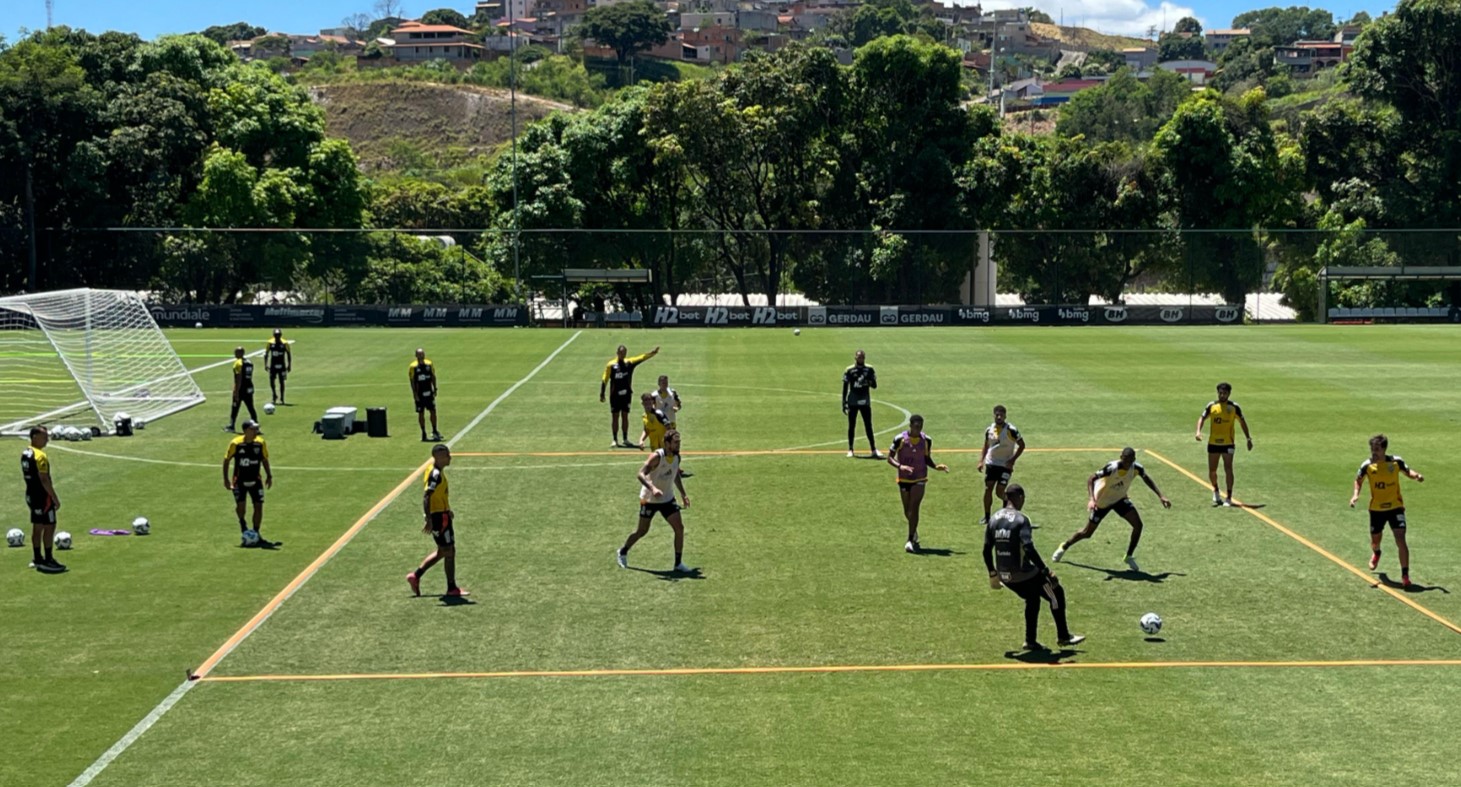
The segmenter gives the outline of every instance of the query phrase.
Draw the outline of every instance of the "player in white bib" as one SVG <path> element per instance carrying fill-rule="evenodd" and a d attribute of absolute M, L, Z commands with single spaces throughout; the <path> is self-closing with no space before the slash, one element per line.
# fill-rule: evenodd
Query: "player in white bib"
<path fill-rule="evenodd" d="M 669 386 L 669 379 L 667 375 L 660 375 L 657 382 L 657 388 L 652 393 L 656 408 L 664 414 L 667 420 L 667 429 L 677 430 L 677 414 L 682 406 L 682 401 L 677 391 Z M 688 478 L 694 475 L 687 470 L 682 470 L 681 477 Z"/>
<path fill-rule="evenodd" d="M 628 552 L 638 540 L 648 533 L 655 513 L 662 515 L 672 528 L 674 535 L 675 562 L 672 571 L 676 573 L 689 573 L 693 571 L 682 560 L 684 536 L 681 512 L 682 505 L 676 502 L 675 492 L 677 488 L 684 508 L 689 508 L 690 502 L 683 486 L 680 465 L 680 436 L 677 430 L 665 432 L 663 447 L 649 457 L 638 473 L 640 508 L 637 529 L 629 535 L 624 544 L 616 553 L 617 565 L 626 569 Z"/>
<path fill-rule="evenodd" d="M 986 429 L 981 459 L 976 471 L 986 473 L 983 501 L 984 516 L 979 524 L 987 524 L 990 516 L 992 497 L 997 495 L 1002 504 L 1005 500 L 1006 491 L 1016 462 L 1026 449 L 1026 444 L 1017 427 L 1007 421 L 1007 409 L 1002 405 L 996 405 L 993 409 L 993 423 Z"/>
<path fill-rule="evenodd" d="M 1135 461 L 1135 449 L 1126 446 L 1122 451 L 1119 459 L 1108 463 L 1088 478 L 1088 506 L 1089 516 L 1087 524 L 1059 546 L 1052 556 L 1052 562 L 1060 562 L 1068 549 L 1076 543 L 1092 536 L 1105 516 L 1113 511 L 1128 521 L 1132 529 L 1125 561 L 1131 571 L 1141 571 L 1133 555 L 1142 535 L 1143 523 L 1139 513 L 1128 495 L 1135 479 L 1140 478 L 1159 498 L 1164 508 L 1171 508 L 1171 502 L 1161 492 L 1142 466 Z"/>

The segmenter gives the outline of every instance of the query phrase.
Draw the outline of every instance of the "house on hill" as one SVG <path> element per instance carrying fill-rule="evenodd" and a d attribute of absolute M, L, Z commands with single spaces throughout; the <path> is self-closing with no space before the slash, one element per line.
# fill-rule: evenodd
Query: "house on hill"
<path fill-rule="evenodd" d="M 1207 46 L 1214 56 L 1218 56 L 1237 40 L 1251 36 L 1251 28 L 1237 28 L 1235 29 L 1217 29 L 1206 31 L 1205 36 Z"/>
<path fill-rule="evenodd" d="M 1295 76 L 1311 76 L 1325 69 L 1336 67 L 1349 57 L 1354 47 L 1341 41 L 1301 40 L 1290 45 L 1275 47 L 1274 52 L 1275 63 L 1287 66 Z M 1342 31 L 1336 37 L 1342 36 Z"/>
<path fill-rule="evenodd" d="M 390 46 L 384 47 L 396 61 L 426 61 L 439 59 L 457 63 L 474 61 L 481 58 L 484 47 L 470 40 L 476 35 L 472 31 L 451 25 L 426 25 L 416 21 L 409 21 L 390 31 Z"/>

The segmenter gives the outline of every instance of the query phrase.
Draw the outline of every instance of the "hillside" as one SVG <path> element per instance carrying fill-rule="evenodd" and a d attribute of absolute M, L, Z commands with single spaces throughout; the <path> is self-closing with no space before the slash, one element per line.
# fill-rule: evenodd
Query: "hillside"
<path fill-rule="evenodd" d="M 1103 49 L 1118 51 L 1124 48 L 1152 46 L 1151 42 L 1140 38 L 1102 34 L 1093 30 L 1079 27 L 1063 27 L 1058 25 L 1032 22 L 1030 26 L 1031 31 L 1045 38 L 1059 40 L 1067 48 L 1080 49 L 1084 51 Z"/>
<path fill-rule="evenodd" d="M 395 160 L 403 146 L 433 155 L 463 158 L 488 153 L 511 137 L 510 101 L 508 91 L 464 85 L 442 85 L 405 81 L 320 85 L 307 88 L 312 99 L 325 110 L 327 134 L 349 140 L 365 171 L 399 169 L 403 163 Z M 519 94 L 517 100 L 519 133 L 527 124 L 557 111 L 575 111 L 572 106 Z"/>

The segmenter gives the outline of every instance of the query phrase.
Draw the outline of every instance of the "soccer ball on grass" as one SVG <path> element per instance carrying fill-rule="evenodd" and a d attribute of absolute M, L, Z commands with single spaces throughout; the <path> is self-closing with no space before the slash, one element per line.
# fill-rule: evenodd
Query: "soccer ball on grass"
<path fill-rule="evenodd" d="M 24 545 L 25 536 L 23 531 L 17 528 L 11 528 L 6 534 L 6 541 L 9 547 L 20 547 Z"/>
<path fill-rule="evenodd" d="M 1150 636 L 1153 636 L 1160 632 L 1163 625 L 1162 617 L 1152 611 L 1143 615 L 1140 619 L 1139 624 L 1143 632 Z"/>
<path fill-rule="evenodd" d="M 795 328 L 793 332 L 795 336 L 799 336 L 801 332 L 799 328 Z"/>
<path fill-rule="evenodd" d="M 253 547 L 258 545 L 260 541 L 260 537 L 256 530 L 250 529 L 242 531 L 242 541 L 244 546 L 249 547 Z"/>
<path fill-rule="evenodd" d="M 138 517 L 133 520 L 132 527 L 134 533 L 139 536 L 150 534 L 150 521 L 145 517 Z"/>
<path fill-rule="evenodd" d="M 266 415 L 271 415 L 275 414 L 276 410 L 276 406 L 272 403 L 264 403 L 263 410 Z"/>
<path fill-rule="evenodd" d="M 55 534 L 54 539 L 54 544 L 56 548 L 63 550 L 70 550 L 73 546 L 71 533 L 64 531 L 60 531 Z"/>

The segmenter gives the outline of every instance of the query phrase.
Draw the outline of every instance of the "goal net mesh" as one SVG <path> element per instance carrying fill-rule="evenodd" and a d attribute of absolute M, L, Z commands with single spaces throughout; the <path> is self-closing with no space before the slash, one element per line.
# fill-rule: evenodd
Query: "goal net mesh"
<path fill-rule="evenodd" d="M 80 427 L 95 426 L 109 433 L 118 412 L 137 420 L 151 421 L 205 401 L 204 396 L 140 298 L 132 292 L 80 289 L 36 294 L 0 297 L 0 434 L 21 434 L 34 424 L 61 424 Z"/>

